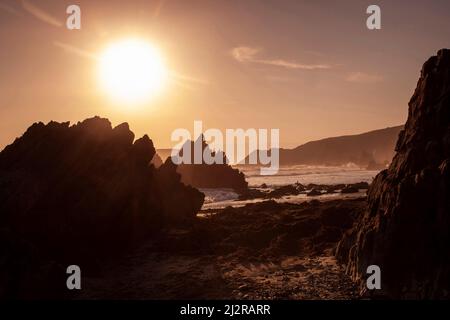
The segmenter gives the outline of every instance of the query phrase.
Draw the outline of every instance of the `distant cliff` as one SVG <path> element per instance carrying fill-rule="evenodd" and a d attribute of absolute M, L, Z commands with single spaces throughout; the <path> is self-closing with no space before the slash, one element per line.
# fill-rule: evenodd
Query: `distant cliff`
<path fill-rule="evenodd" d="M 403 126 L 396 126 L 355 135 L 351 135 L 328 138 L 309 142 L 292 149 L 280 149 L 280 165 L 296 165 L 300 164 L 313 165 L 323 165 L 338 166 L 353 163 L 362 167 L 367 167 L 375 169 L 384 168 L 389 163 L 393 156 L 394 152 L 395 143 Z M 249 164 L 248 156 L 245 163 Z"/>

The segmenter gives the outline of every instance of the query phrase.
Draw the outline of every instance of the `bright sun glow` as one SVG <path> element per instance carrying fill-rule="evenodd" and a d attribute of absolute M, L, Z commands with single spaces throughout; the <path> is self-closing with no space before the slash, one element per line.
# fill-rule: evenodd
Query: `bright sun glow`
<path fill-rule="evenodd" d="M 113 44 L 105 50 L 100 59 L 100 79 L 102 87 L 107 94 L 117 102 L 134 104 L 144 102 L 155 96 L 163 87 L 167 78 L 167 70 L 158 51 L 145 41 L 131 39 L 118 42 Z"/>

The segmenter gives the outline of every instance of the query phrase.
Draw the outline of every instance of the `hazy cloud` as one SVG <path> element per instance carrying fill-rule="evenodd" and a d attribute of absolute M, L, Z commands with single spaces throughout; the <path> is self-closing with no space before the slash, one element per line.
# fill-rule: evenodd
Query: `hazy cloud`
<path fill-rule="evenodd" d="M 170 75 L 170 80 L 177 85 L 186 89 L 192 90 L 196 90 L 198 89 L 198 85 L 209 85 L 209 81 L 202 79 L 183 74 L 173 71 L 171 71 L 169 75 Z"/>
<path fill-rule="evenodd" d="M 74 46 L 64 43 L 58 41 L 54 41 L 53 43 L 55 46 L 60 48 L 69 53 L 77 55 L 81 57 L 92 59 L 98 59 L 98 57 L 94 54 L 88 51 L 81 49 L 78 48 Z"/>
<path fill-rule="evenodd" d="M 166 0 L 159 0 L 156 5 L 155 9 L 152 16 L 154 17 L 152 18 L 158 18 L 165 4 Z"/>
<path fill-rule="evenodd" d="M 231 49 L 231 53 L 234 59 L 240 62 L 245 63 L 255 63 L 269 65 L 291 69 L 315 70 L 320 69 L 330 69 L 332 66 L 325 64 L 304 64 L 293 61 L 291 61 L 280 59 L 261 59 L 256 56 L 263 50 L 260 48 L 242 46 Z"/>
<path fill-rule="evenodd" d="M 182 74 L 172 71 L 171 73 L 171 77 L 175 78 L 180 81 L 198 84 L 207 85 L 209 84 L 209 81 L 195 77 L 194 77 L 187 75 Z"/>
<path fill-rule="evenodd" d="M 384 80 L 383 76 L 375 74 L 370 74 L 362 72 L 353 72 L 349 74 L 348 74 L 346 78 L 346 81 L 350 82 L 359 83 L 376 83 L 380 82 Z"/>
<path fill-rule="evenodd" d="M 260 48 L 244 47 L 236 47 L 231 50 L 232 55 L 237 61 L 242 62 L 253 61 L 256 54 L 262 50 Z"/>
<path fill-rule="evenodd" d="M 19 16 L 21 15 L 21 13 L 13 7 L 5 3 L 1 2 L 0 3 L 0 10 L 2 10 L 8 13 L 13 14 Z"/>
<path fill-rule="evenodd" d="M 272 75 L 268 75 L 265 77 L 268 81 L 280 83 L 284 83 L 288 82 L 293 81 L 293 79 L 289 77 L 280 76 Z"/>
<path fill-rule="evenodd" d="M 38 19 L 46 23 L 56 27 L 61 27 L 63 26 L 63 22 L 62 22 L 48 13 L 44 10 L 36 6 L 30 2 L 26 0 L 21 0 L 21 4 L 24 9 Z"/>

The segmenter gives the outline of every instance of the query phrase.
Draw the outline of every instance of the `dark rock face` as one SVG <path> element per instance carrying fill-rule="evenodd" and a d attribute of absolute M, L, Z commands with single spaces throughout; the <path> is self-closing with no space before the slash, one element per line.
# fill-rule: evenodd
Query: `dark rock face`
<path fill-rule="evenodd" d="M 190 148 L 191 152 L 191 159 L 189 164 L 180 164 L 177 171 L 181 174 L 183 184 L 184 183 L 199 188 L 230 188 L 241 194 L 245 194 L 248 188 L 248 184 L 245 179 L 245 175 L 237 169 L 232 168 L 229 164 L 225 154 L 219 151 L 217 156 L 215 152 L 210 150 L 202 135 L 195 142 L 189 141 L 185 144 L 191 144 Z M 200 164 L 195 164 L 194 151 L 196 144 L 201 144 L 202 154 L 209 153 L 213 158 L 217 157 L 222 159 L 222 163 L 207 164 L 202 160 Z M 183 148 L 180 152 L 181 157 L 183 153 Z"/>
<path fill-rule="evenodd" d="M 346 194 L 352 193 L 356 193 L 359 192 L 359 189 L 355 187 L 351 186 L 348 186 L 344 187 L 341 191 L 341 193 Z"/>
<path fill-rule="evenodd" d="M 268 194 L 267 192 L 259 190 L 259 189 L 248 188 L 247 191 L 243 192 L 240 193 L 242 194 L 239 194 L 238 200 L 246 200 L 262 198 L 266 198 Z"/>
<path fill-rule="evenodd" d="M 149 164 L 155 153 L 153 143 L 146 135 L 134 142 L 134 135 L 125 123 L 113 128 L 108 120 L 95 117 L 72 126 L 67 123 L 35 123 L 25 133 L 0 153 L 0 234 L 8 240 L 1 243 L 5 250 L 0 252 L 0 274 L 9 270 L 18 274 L 0 280 L 0 295 L 13 294 L 10 290 L 19 290 L 16 296 L 22 296 L 17 283 L 22 281 L 21 267 L 17 259 L 36 256 L 45 261 L 55 261 L 65 265 L 74 263 L 83 266 L 103 257 L 109 257 L 151 235 L 166 223 L 185 223 L 194 217 L 203 204 L 204 195 L 194 188 L 183 185 L 174 165 L 167 162 L 157 169 Z M 24 256 L 22 248 L 32 252 Z"/>
<path fill-rule="evenodd" d="M 159 168 L 163 163 L 163 162 L 160 156 L 156 153 L 155 154 L 152 160 L 151 159 L 151 164 L 153 164 L 155 168 Z"/>
<path fill-rule="evenodd" d="M 347 264 L 347 270 L 355 280 L 360 280 L 361 288 L 365 287 L 365 277 L 367 266 L 374 264 L 381 268 L 382 289 L 376 293 L 395 298 L 448 298 L 450 293 L 450 106 L 450 50 L 443 50 L 438 52 L 437 56 L 431 57 L 424 65 L 414 94 L 409 103 L 409 115 L 404 129 L 400 133 L 396 148 L 396 154 L 389 168 L 377 175 L 368 192 L 368 209 L 363 217 L 341 241 L 337 250 L 337 257 Z"/>

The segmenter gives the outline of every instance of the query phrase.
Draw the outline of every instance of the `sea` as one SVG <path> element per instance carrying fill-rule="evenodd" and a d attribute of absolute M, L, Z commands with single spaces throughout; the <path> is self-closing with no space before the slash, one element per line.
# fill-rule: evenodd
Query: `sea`
<path fill-rule="evenodd" d="M 297 182 L 306 185 L 310 183 L 331 185 L 338 184 L 348 184 L 360 182 L 366 182 L 370 183 L 380 170 L 367 170 L 351 164 L 343 166 L 311 166 L 307 165 L 285 166 L 281 167 L 276 175 L 266 176 L 260 175 L 260 171 L 258 167 L 242 166 L 235 167 L 243 172 L 250 187 L 258 189 L 264 184 L 270 189 L 274 189 L 281 186 L 293 184 Z M 217 209 L 229 206 L 238 207 L 250 203 L 263 201 L 263 199 L 254 199 L 242 201 L 237 200 L 239 195 L 231 189 L 224 188 L 220 189 L 209 189 L 205 188 L 200 190 L 205 194 L 205 201 L 202 209 Z M 352 194 L 342 194 L 338 193 L 332 194 L 326 194 L 315 197 L 320 200 L 343 199 L 360 197 L 366 195 L 366 190 L 360 190 L 360 192 Z M 284 202 L 299 203 L 312 199 L 304 194 L 293 196 L 286 196 L 275 200 L 279 202 Z"/>

